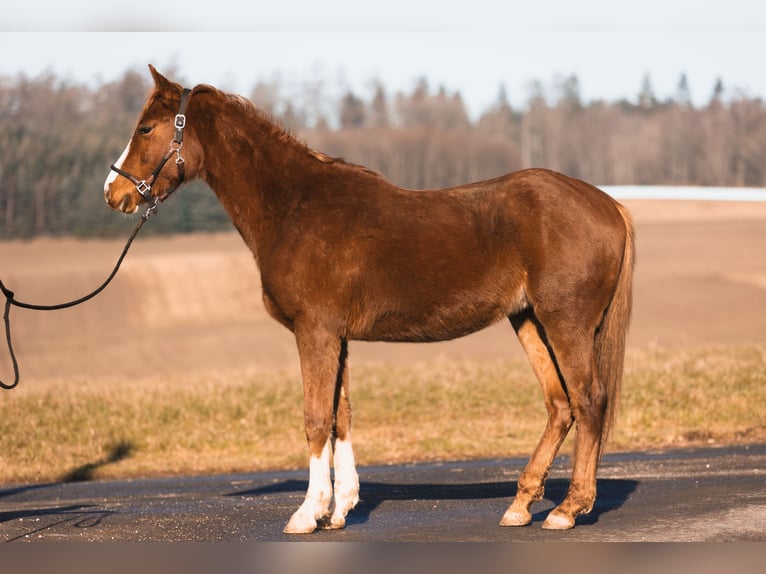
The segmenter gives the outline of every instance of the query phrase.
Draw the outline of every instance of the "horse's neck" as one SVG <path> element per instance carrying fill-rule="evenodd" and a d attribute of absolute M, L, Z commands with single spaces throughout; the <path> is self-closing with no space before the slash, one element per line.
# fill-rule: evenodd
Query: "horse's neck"
<path fill-rule="evenodd" d="M 219 126 L 215 136 L 205 138 L 202 144 L 205 148 L 206 168 L 204 178 L 216 194 L 237 229 L 257 257 L 266 242 L 274 239 L 274 228 L 301 200 L 300 194 L 306 189 L 300 180 L 306 180 L 308 170 L 315 169 L 317 163 L 312 157 L 308 149 L 265 118 L 258 115 L 240 118 L 232 117 L 223 120 L 232 124 Z"/>

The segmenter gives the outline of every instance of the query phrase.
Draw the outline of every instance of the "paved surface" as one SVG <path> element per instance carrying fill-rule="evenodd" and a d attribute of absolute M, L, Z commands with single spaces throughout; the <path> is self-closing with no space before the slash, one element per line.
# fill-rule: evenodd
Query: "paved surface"
<path fill-rule="evenodd" d="M 516 479 L 526 460 L 514 459 L 360 468 L 361 502 L 349 516 L 347 529 L 296 537 L 281 534 L 282 527 L 300 503 L 307 485 L 307 471 L 124 481 L 101 481 L 19 486 L 0 489 L 0 541 L 538 541 L 766 541 L 766 445 L 605 456 L 600 470 L 597 503 L 591 515 L 579 519 L 575 530 L 550 533 L 539 528 L 547 512 L 565 495 L 570 460 L 558 459 L 549 479 L 545 499 L 533 507 L 534 523 L 523 528 L 504 528 L 497 525 L 516 488 Z"/>

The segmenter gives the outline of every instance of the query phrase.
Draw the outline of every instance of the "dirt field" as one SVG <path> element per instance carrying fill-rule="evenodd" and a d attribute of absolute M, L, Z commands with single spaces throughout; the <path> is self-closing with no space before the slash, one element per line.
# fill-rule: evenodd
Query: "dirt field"
<path fill-rule="evenodd" d="M 113 284 L 96 299 L 78 308 L 50 313 L 13 309 L 14 338 L 25 386 L 42 381 L 100 378 L 128 379 L 197 373 L 298 367 L 292 335 L 268 317 L 261 304 L 260 284 L 252 257 L 236 234 L 227 234 L 138 239 Z M 627 200 L 637 225 L 637 263 L 634 316 L 629 341 L 631 347 L 691 348 L 721 343 L 766 342 L 766 203 Z M 93 241 L 40 239 L 32 242 L 0 242 L 0 277 L 24 302 L 53 303 L 78 297 L 99 284 L 110 270 L 122 247 L 123 240 Z M 420 345 L 351 343 L 351 362 L 415 363 L 448 359 L 489 359 L 522 354 L 510 325 L 503 323 L 471 336 L 447 343 Z M 4 351 L 0 352 L 0 379 L 11 379 L 10 363 Z"/>

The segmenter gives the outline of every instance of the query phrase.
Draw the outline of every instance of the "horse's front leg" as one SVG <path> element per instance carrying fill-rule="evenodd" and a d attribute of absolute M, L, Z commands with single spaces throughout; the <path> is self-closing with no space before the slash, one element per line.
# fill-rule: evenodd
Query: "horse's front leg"
<path fill-rule="evenodd" d="M 349 383 L 347 343 L 344 339 L 341 344 L 339 367 L 336 384 L 334 432 L 334 455 L 333 462 L 335 471 L 334 504 L 332 515 L 328 521 L 324 521 L 320 526 L 326 529 L 337 529 L 345 527 L 345 515 L 359 502 L 359 483 L 351 441 L 351 410 L 349 394 Z"/>
<path fill-rule="evenodd" d="M 331 447 L 328 439 L 322 450 L 317 454 L 314 447 L 310 447 L 309 484 L 304 501 L 298 509 L 291 517 L 283 531 L 290 534 L 302 534 L 314 532 L 317 528 L 319 520 L 329 515 L 332 501 L 332 486 L 330 472 Z M 311 438 L 308 439 L 311 445 Z"/>
<path fill-rule="evenodd" d="M 348 396 L 342 385 L 345 369 L 345 347 L 340 338 L 320 329 L 305 326 L 295 331 L 300 358 L 304 390 L 304 416 L 305 430 L 310 453 L 309 472 L 309 484 L 304 502 L 293 515 L 284 529 L 285 533 L 311 533 L 320 525 L 326 528 L 342 528 L 345 523 L 345 514 L 351 506 L 349 497 L 355 505 L 358 488 L 358 480 L 354 491 L 355 471 L 352 452 L 349 463 L 350 435 L 343 436 L 336 459 L 338 478 L 336 482 L 343 491 L 337 510 L 334 504 L 330 468 L 332 453 L 332 434 L 335 410 L 341 397 Z M 346 404 L 339 412 L 339 416 L 345 416 L 347 403 L 341 400 L 339 404 Z"/>

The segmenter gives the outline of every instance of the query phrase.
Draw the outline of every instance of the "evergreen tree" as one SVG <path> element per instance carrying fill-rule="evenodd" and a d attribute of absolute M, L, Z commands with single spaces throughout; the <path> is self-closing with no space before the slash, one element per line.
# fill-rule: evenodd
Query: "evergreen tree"
<path fill-rule="evenodd" d="M 651 79 L 650 74 L 646 73 L 642 81 L 641 89 L 638 95 L 638 103 L 639 107 L 645 110 L 649 110 L 655 107 L 657 103 L 657 101 Z"/>
<path fill-rule="evenodd" d="M 351 91 L 348 91 L 342 99 L 340 105 L 339 117 L 341 129 L 350 129 L 362 127 L 365 123 L 366 115 L 364 102 Z"/>
<path fill-rule="evenodd" d="M 692 99 L 688 82 L 687 75 L 682 73 L 678 82 L 675 99 L 676 103 L 683 107 L 687 108 L 692 107 Z"/>

